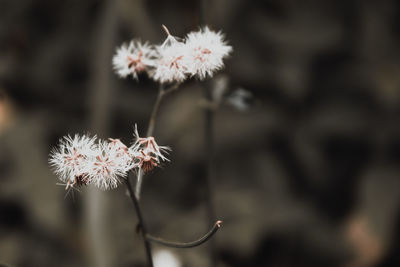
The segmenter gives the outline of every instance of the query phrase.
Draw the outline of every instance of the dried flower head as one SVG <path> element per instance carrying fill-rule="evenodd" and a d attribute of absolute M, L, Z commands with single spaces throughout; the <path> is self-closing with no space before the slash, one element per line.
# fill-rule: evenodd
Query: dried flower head
<path fill-rule="evenodd" d="M 154 67 L 154 58 L 156 54 L 155 50 L 147 43 L 142 43 L 138 40 L 132 40 L 128 45 L 124 44 L 119 48 L 117 49 L 116 54 L 113 58 L 113 67 L 116 72 L 120 77 L 124 78 L 131 74 L 135 80 L 138 78 L 138 73 L 149 70 L 149 67 Z"/>
<path fill-rule="evenodd" d="M 134 143 L 129 149 L 131 154 L 138 160 L 138 167 L 142 169 L 144 172 L 148 172 L 159 165 L 161 161 L 169 161 L 165 154 L 168 154 L 170 148 L 166 146 L 159 146 L 155 141 L 154 137 L 140 137 L 137 130 L 137 128 L 135 125 L 135 131 L 134 135 L 136 139 Z"/>
<path fill-rule="evenodd" d="M 104 190 L 111 188 L 115 188 L 120 182 L 120 177 L 125 177 L 130 170 L 136 167 L 135 158 L 130 155 L 128 147 L 122 143 L 119 139 L 108 139 L 111 141 L 99 141 L 95 143 L 97 137 L 92 137 L 75 135 L 74 137 L 67 136 L 61 139 L 59 146 L 51 151 L 49 162 L 54 168 L 55 173 L 59 176 L 62 181 L 66 183 L 66 190 L 70 187 L 92 184 Z"/>
<path fill-rule="evenodd" d="M 59 145 L 51 151 L 49 158 L 50 165 L 54 168 L 54 172 L 58 175 L 60 180 L 66 183 L 66 189 L 75 185 L 85 185 L 89 183 L 87 176 L 86 167 L 94 153 L 96 137 L 90 137 L 86 135 L 81 136 L 75 135 L 74 137 L 68 136 L 64 137 L 59 141 Z"/>
<path fill-rule="evenodd" d="M 165 26 L 163 26 L 168 36 L 162 45 L 156 47 L 158 55 L 158 59 L 156 62 L 153 78 L 156 81 L 162 83 L 182 82 L 186 79 L 187 75 L 186 74 L 188 69 L 187 62 L 184 58 L 186 55 L 185 48 L 186 50 L 186 45 L 175 37 L 171 35 Z"/>
<path fill-rule="evenodd" d="M 214 72 L 223 68 L 224 66 L 223 59 L 229 55 L 232 51 L 232 47 L 228 45 L 224 39 L 224 35 L 220 32 L 211 31 L 207 26 L 198 31 L 189 33 L 186 38 L 186 46 L 187 56 L 185 57 L 186 65 L 188 66 L 187 73 L 193 76 L 197 76 L 201 80 L 205 79 L 207 76 L 212 77 Z"/>
<path fill-rule="evenodd" d="M 94 185 L 103 190 L 116 188 L 120 182 L 120 178 L 126 176 L 129 170 L 133 168 L 135 165 L 132 158 L 129 154 L 125 145 L 117 139 L 113 139 L 110 143 L 106 141 L 101 141 L 97 144 L 95 152 L 93 156 L 86 166 L 86 173 L 88 174 L 89 182 Z"/>
<path fill-rule="evenodd" d="M 118 139 L 109 138 L 108 140 L 109 152 L 112 157 L 120 159 L 120 161 L 125 162 L 126 165 L 129 165 L 129 161 L 133 160 L 132 159 L 132 157 L 129 152 L 128 147 L 124 144 Z"/>
<path fill-rule="evenodd" d="M 139 168 L 143 170 L 144 174 L 145 173 L 152 170 L 153 168 L 158 166 L 158 162 L 159 162 L 156 157 L 152 156 L 151 153 L 145 153 L 144 150 L 140 150 L 138 155 L 136 155 L 136 158 L 139 159 L 139 163 L 138 164 Z"/>

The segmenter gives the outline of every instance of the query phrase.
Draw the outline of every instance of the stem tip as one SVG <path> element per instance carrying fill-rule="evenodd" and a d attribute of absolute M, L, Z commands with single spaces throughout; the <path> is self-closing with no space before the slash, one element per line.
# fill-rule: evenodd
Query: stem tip
<path fill-rule="evenodd" d="M 168 36 L 170 36 L 171 35 L 169 31 L 165 25 L 163 24 L 162 23 L 162 27 Z"/>

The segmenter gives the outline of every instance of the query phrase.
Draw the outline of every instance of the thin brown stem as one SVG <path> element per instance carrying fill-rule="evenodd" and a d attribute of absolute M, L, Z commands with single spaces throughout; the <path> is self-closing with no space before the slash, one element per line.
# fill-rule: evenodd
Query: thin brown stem
<path fill-rule="evenodd" d="M 152 135 L 154 130 L 155 123 L 158 111 L 164 95 L 164 92 L 163 85 L 160 85 L 156 101 L 153 107 L 150 117 L 146 136 L 148 137 Z M 138 200 L 140 199 L 141 185 L 142 187 L 143 172 L 140 168 L 137 174 L 137 180 L 135 190 L 135 196 Z"/>
<path fill-rule="evenodd" d="M 156 117 L 161 103 L 164 95 L 164 86 L 162 85 L 160 85 L 156 101 L 153 107 L 153 108 L 149 121 L 149 123 L 147 131 L 147 137 L 154 135 L 153 134 L 155 123 Z"/>
<path fill-rule="evenodd" d="M 168 29 L 165 25 L 162 24 L 162 27 L 164 31 L 165 31 L 168 36 L 170 36 L 171 35 Z"/>
<path fill-rule="evenodd" d="M 126 184 L 129 191 L 130 196 L 134 205 L 135 209 L 141 229 L 142 236 L 144 243 L 146 254 L 148 261 L 150 267 L 153 267 L 153 264 L 151 252 L 151 248 L 149 242 L 146 238 L 147 233 L 146 228 L 141 211 L 139 203 L 141 187 L 142 183 L 143 176 L 143 172 L 139 169 L 137 176 L 137 181 L 135 190 L 135 194 L 132 188 L 133 188 L 130 182 L 129 177 L 126 180 Z M 161 103 L 164 96 L 177 89 L 178 85 L 177 84 L 164 91 L 164 86 L 160 85 L 156 101 L 153 107 L 150 117 L 147 132 L 147 136 L 153 135 L 154 128 L 157 115 Z"/>
<path fill-rule="evenodd" d="M 136 213 L 139 223 L 141 229 L 141 233 L 143 240 L 146 254 L 149 266 L 150 267 L 154 267 L 153 263 L 150 244 L 146 237 L 147 232 L 145 224 L 143 218 L 139 203 L 139 201 L 134 194 L 129 178 L 130 177 L 127 177 L 126 182 L 130 197 L 131 198 L 135 208 Z"/>
<path fill-rule="evenodd" d="M 164 85 L 160 85 L 156 101 L 153 107 L 150 117 L 146 136 L 148 137 L 153 135 L 156 120 L 159 108 L 161 104 L 164 97 L 178 89 L 179 85 L 180 84 L 174 84 L 168 88 L 164 89 Z M 140 199 L 140 195 L 143 176 L 143 171 L 139 170 L 137 176 L 137 181 L 135 191 L 135 195 L 137 199 Z"/>
<path fill-rule="evenodd" d="M 135 189 L 135 196 L 138 200 L 140 199 L 140 195 L 142 183 L 143 177 L 143 172 L 141 168 L 140 167 L 137 173 L 137 179 Z"/>
<path fill-rule="evenodd" d="M 163 95 L 165 96 L 177 90 L 178 89 L 180 84 L 178 83 L 177 83 L 173 85 L 165 89 L 164 88 Z"/>
<path fill-rule="evenodd" d="M 153 236 L 147 233 L 146 236 L 147 240 L 166 246 L 170 247 L 179 248 L 190 248 L 198 246 L 204 243 L 210 239 L 220 228 L 222 224 L 222 221 L 217 221 L 209 231 L 204 235 L 200 238 L 194 241 L 188 242 L 178 242 L 168 241 L 164 239 L 156 237 Z"/>
<path fill-rule="evenodd" d="M 164 97 L 169 94 L 177 90 L 180 84 L 178 83 L 177 83 L 167 88 L 164 87 L 164 85 L 160 85 L 156 101 L 153 107 L 149 121 L 147 132 L 147 137 L 151 136 L 153 135 L 155 123 L 159 108 L 161 104 Z"/>

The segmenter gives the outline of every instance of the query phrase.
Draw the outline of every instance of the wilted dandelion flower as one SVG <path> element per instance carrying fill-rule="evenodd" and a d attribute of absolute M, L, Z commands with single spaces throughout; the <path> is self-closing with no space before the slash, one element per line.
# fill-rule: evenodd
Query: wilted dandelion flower
<path fill-rule="evenodd" d="M 116 50 L 116 54 L 113 58 L 113 67 L 116 72 L 120 77 L 124 78 L 131 74 L 135 80 L 138 78 L 138 73 L 149 70 L 149 67 L 155 66 L 154 65 L 155 50 L 151 46 L 146 43 L 142 44 L 139 40 L 132 40 L 128 45 L 124 44 Z"/>
<path fill-rule="evenodd" d="M 60 180 L 66 183 L 66 189 L 71 186 L 77 185 L 88 184 L 88 181 L 86 169 L 88 162 L 94 153 L 96 137 L 90 137 L 86 135 L 81 136 L 75 135 L 74 137 L 66 136 L 61 139 L 58 146 L 51 151 L 49 158 L 50 165 L 54 168 L 54 172 L 58 175 Z"/>
<path fill-rule="evenodd" d="M 232 47 L 228 45 L 224 39 L 224 35 L 220 32 L 211 31 L 208 27 L 206 27 L 196 32 L 192 32 L 187 35 L 185 44 L 186 46 L 187 56 L 185 57 L 186 65 L 188 66 L 187 73 L 193 76 L 197 76 L 201 80 L 205 79 L 207 76 L 212 77 L 214 72 L 223 68 L 224 66 L 223 59 L 229 55 L 232 51 Z"/>
<path fill-rule="evenodd" d="M 163 26 L 166 31 L 168 35 L 167 39 L 165 40 L 163 44 L 157 47 L 158 58 L 156 62 L 153 79 L 161 83 L 183 82 L 187 76 L 186 74 L 188 69 L 187 62 L 184 58 L 186 55 L 185 51 L 186 47 L 184 43 L 179 41 L 169 33 L 165 26 Z"/>
<path fill-rule="evenodd" d="M 128 171 L 134 167 L 133 161 L 129 154 L 124 154 L 129 152 L 124 150 L 124 145 L 119 141 L 114 141 L 110 143 L 106 141 L 101 141 L 97 144 L 95 152 L 85 168 L 88 175 L 89 181 L 92 184 L 103 190 L 112 189 L 117 187 L 120 182 L 120 178 L 126 176 Z"/>

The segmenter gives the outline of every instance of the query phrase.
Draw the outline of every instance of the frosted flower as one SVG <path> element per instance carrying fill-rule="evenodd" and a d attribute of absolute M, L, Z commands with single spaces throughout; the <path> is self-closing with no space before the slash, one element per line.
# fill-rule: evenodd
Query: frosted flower
<path fill-rule="evenodd" d="M 137 163 L 139 168 L 140 168 L 145 172 L 147 172 L 158 166 L 160 163 L 160 161 L 169 161 L 165 154 L 167 154 L 170 148 L 166 146 L 159 146 L 155 141 L 154 137 L 148 137 L 144 138 L 139 136 L 138 132 L 136 126 L 134 135 L 136 139 L 133 145 L 129 149 L 130 153 L 140 162 Z"/>
<path fill-rule="evenodd" d="M 184 43 L 177 40 L 176 38 L 169 34 L 168 30 L 163 26 L 166 31 L 168 35 L 167 39 L 165 40 L 163 44 L 157 47 L 158 59 L 156 62 L 153 79 L 161 83 L 183 82 L 187 76 L 186 74 L 188 70 L 187 61 L 183 58 L 187 55 L 185 51 L 186 47 Z"/>
<path fill-rule="evenodd" d="M 189 33 L 186 38 L 187 57 L 185 57 L 186 65 L 189 66 L 187 73 L 193 76 L 197 76 L 201 80 L 205 79 L 207 76 L 212 77 L 214 72 L 223 68 L 224 66 L 223 59 L 229 55 L 232 51 L 232 47 L 228 45 L 224 39 L 224 35 L 220 32 L 211 31 L 208 27 L 205 27 L 199 31 Z"/>
<path fill-rule="evenodd" d="M 124 44 L 118 48 L 114 57 L 112 61 L 113 67 L 116 72 L 120 77 L 124 78 L 131 74 L 135 80 L 138 78 L 138 73 L 149 70 L 149 67 L 154 67 L 154 58 L 156 54 L 154 50 L 151 46 L 146 43 L 142 44 L 139 40 L 132 40 L 128 45 Z"/>
<path fill-rule="evenodd" d="M 134 167 L 131 157 L 125 157 L 124 150 L 122 144 L 118 139 L 119 142 L 109 143 L 105 141 L 100 141 L 97 146 L 94 155 L 89 162 L 86 167 L 86 173 L 88 174 L 89 182 L 94 185 L 103 190 L 112 189 L 117 187 L 120 182 L 120 177 L 125 177 L 130 169 Z M 118 149 L 122 147 L 122 150 Z"/>
<path fill-rule="evenodd" d="M 49 156 L 49 163 L 54 168 L 54 172 L 58 175 L 60 180 L 66 183 L 66 189 L 75 185 L 85 185 L 89 183 L 86 170 L 87 164 L 94 152 L 96 137 L 90 137 L 86 135 L 81 136 L 75 135 L 74 137 L 66 136 L 60 139 L 58 147 L 53 148 Z"/>

